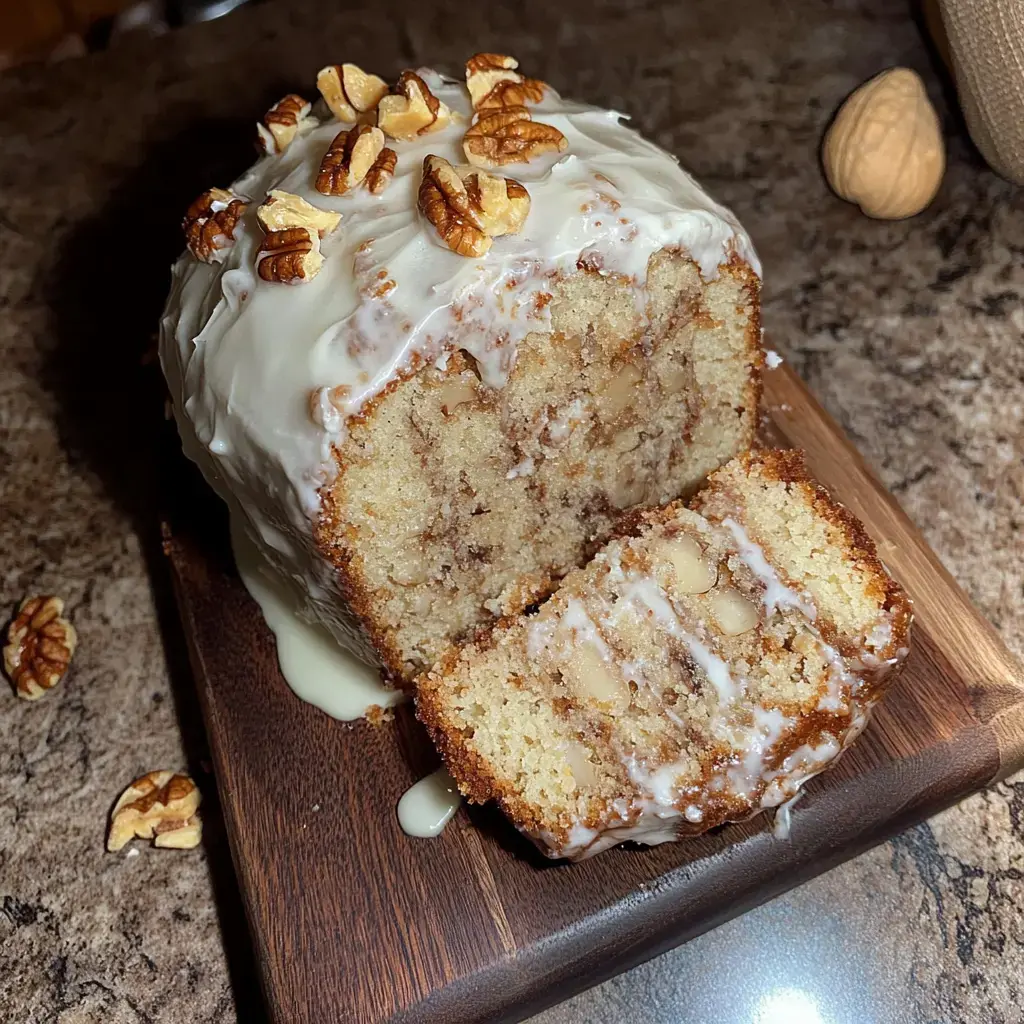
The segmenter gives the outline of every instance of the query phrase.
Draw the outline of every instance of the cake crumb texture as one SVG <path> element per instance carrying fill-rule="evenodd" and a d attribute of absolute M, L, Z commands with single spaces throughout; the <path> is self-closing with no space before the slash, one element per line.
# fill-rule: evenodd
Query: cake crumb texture
<path fill-rule="evenodd" d="M 433 664 L 448 645 L 546 596 L 568 570 L 580 565 L 608 538 L 621 511 L 639 504 L 660 504 L 694 491 L 712 470 L 752 443 L 760 384 L 759 279 L 745 263 L 735 259 L 706 283 L 695 263 L 681 254 L 663 252 L 652 257 L 644 290 L 590 270 L 554 282 L 549 296 L 551 331 L 530 334 L 521 342 L 507 383 L 501 389 L 486 386 L 468 352 L 453 353 L 443 369 L 427 368 L 394 383 L 351 424 L 349 438 L 335 450 L 339 471 L 325 498 L 318 540 L 337 568 L 341 588 L 392 674 L 407 681 Z"/>
<path fill-rule="evenodd" d="M 809 478 L 800 453 L 764 451 L 742 455 L 714 474 L 688 508 L 681 500 L 626 516 L 618 535 L 584 568 L 571 571 L 537 613 L 510 618 L 460 650 L 454 648 L 418 681 L 417 709 L 463 792 L 475 802 L 494 800 L 550 856 L 586 857 L 627 838 L 654 844 L 749 816 L 790 799 L 807 779 L 828 766 L 863 729 L 869 713 L 907 654 L 910 602 L 882 567 L 862 526 Z"/>

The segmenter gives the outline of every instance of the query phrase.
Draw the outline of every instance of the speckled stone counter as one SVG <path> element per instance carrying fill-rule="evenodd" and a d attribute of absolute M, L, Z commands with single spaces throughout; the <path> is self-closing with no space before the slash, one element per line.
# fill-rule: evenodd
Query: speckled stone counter
<path fill-rule="evenodd" d="M 158 372 L 144 358 L 166 287 L 181 211 L 201 188 L 228 181 L 248 163 L 252 120 L 290 87 L 310 89 L 317 66 L 352 57 L 385 75 L 428 60 L 453 70 L 475 48 L 517 53 L 528 70 L 570 93 L 633 112 L 640 127 L 677 154 L 747 224 L 766 264 L 765 319 L 773 345 L 795 365 L 919 524 L 938 553 L 1017 654 L 1024 654 L 1024 196 L 986 170 L 973 150 L 903 0 L 688 3 L 566 0 L 554 21 L 547 4 L 437 6 L 402 2 L 350 12 L 282 0 L 99 57 L 0 76 L 0 599 L 6 609 L 30 589 L 62 593 L 81 638 L 72 672 L 60 689 L 32 706 L 0 692 L 0 1021 L 37 1024 L 259 1022 L 262 1010 L 196 704 L 160 550 L 157 522 L 171 471 Z M 1024 778 L 998 786 L 779 900 L 536 1018 L 543 1022 L 752 1022 L 788 1024 L 1021 1020 L 1024 980 Z M 919 69 L 941 110 L 949 145 L 949 171 L 933 208 L 907 223 L 875 223 L 830 195 L 818 173 L 817 143 L 833 108 L 860 80 L 893 63 Z M 205 843 L 197 851 L 107 855 L 102 848 L 107 811 L 124 784 L 145 769 L 188 766 L 205 792 Z"/>

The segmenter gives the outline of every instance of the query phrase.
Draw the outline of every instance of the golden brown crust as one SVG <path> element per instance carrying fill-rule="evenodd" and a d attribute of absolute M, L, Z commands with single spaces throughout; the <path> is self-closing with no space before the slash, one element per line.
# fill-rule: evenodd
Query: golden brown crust
<path fill-rule="evenodd" d="M 751 358 L 753 371 L 748 382 L 744 412 L 749 412 L 751 423 L 751 445 L 756 432 L 757 416 L 763 392 L 763 373 L 765 358 L 762 342 L 762 330 L 760 296 L 761 280 L 751 267 L 733 253 L 726 271 L 744 282 L 750 312 L 745 336 L 747 344 L 747 351 Z"/>
<path fill-rule="evenodd" d="M 379 613 L 372 590 L 365 584 L 365 574 L 360 570 L 355 531 L 344 522 L 339 512 L 333 489 L 324 489 L 321 494 L 321 512 L 314 532 L 320 552 L 334 565 L 335 578 L 342 600 L 380 659 L 386 675 L 393 683 L 405 689 L 411 689 L 401 651 L 396 642 L 394 632 L 379 622 Z"/>
<path fill-rule="evenodd" d="M 442 676 L 453 669 L 459 655 L 455 652 L 442 661 L 435 669 L 421 676 L 417 683 L 416 698 L 416 713 L 438 751 L 446 768 L 458 784 L 460 792 L 468 802 L 481 805 L 495 800 L 504 814 L 519 827 L 527 832 L 545 831 L 565 839 L 568 829 L 559 822 L 548 820 L 539 807 L 519 797 L 511 783 L 496 776 L 485 759 L 463 740 L 460 728 L 447 717 L 435 684 Z M 474 648 L 466 648 L 465 656 L 472 656 Z"/>

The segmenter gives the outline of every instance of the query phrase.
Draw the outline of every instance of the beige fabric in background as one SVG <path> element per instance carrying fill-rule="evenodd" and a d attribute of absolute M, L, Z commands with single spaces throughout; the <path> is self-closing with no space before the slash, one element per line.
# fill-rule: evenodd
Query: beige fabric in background
<path fill-rule="evenodd" d="M 997 173 L 1018 184 L 1024 184 L 1024 3 L 1020 0 L 938 0 L 952 61 L 959 98 L 972 138 L 986 160 Z"/>

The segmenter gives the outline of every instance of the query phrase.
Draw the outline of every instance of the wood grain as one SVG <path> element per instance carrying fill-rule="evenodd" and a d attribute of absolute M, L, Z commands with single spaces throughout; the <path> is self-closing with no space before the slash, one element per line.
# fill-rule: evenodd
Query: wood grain
<path fill-rule="evenodd" d="M 612 850 L 578 866 L 545 861 L 491 808 L 464 810 L 436 840 L 409 840 L 398 828 L 394 807 L 404 789 L 436 764 L 436 757 L 407 706 L 390 727 L 342 726 L 294 698 L 278 672 L 273 639 L 232 569 L 222 515 L 172 522 L 167 546 L 208 730 L 229 833 L 272 1015 L 287 1024 L 515 1021 L 714 926 L 882 840 L 1024 764 L 1024 677 L 989 625 L 975 611 L 907 518 L 798 380 L 785 366 L 766 375 L 767 436 L 805 449 L 813 472 L 867 524 L 886 562 L 916 602 L 916 624 L 908 667 L 861 739 L 830 772 L 813 780 L 794 811 L 791 840 L 775 840 L 764 816 L 681 844 Z"/>
<path fill-rule="evenodd" d="M 941 638 L 951 664 L 971 695 L 977 717 L 991 725 L 999 743 L 1002 765 L 997 777 L 1002 778 L 1024 764 L 1024 717 L 1019 713 L 1024 694 L 1024 676 L 993 627 L 976 610 L 895 500 L 885 491 L 837 425 L 821 409 L 800 379 L 785 366 L 767 375 L 766 400 L 773 428 L 782 443 L 804 448 L 813 473 L 868 525 L 884 562 L 907 587 L 914 599 L 916 621 Z"/>

